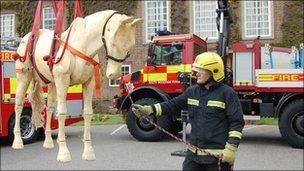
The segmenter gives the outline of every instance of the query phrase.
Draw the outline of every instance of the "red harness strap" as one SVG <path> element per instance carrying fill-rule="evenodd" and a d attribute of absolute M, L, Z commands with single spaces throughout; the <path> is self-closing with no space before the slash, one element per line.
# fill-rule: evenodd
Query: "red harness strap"
<path fill-rule="evenodd" d="M 52 0 L 52 5 L 54 13 L 57 14 L 58 9 L 56 1 Z"/>
<path fill-rule="evenodd" d="M 101 65 L 92 58 L 88 56 L 74 48 L 69 45 L 65 42 L 60 39 L 57 39 L 58 42 L 72 53 L 73 55 L 85 60 L 94 66 L 94 72 L 96 87 L 96 97 L 99 98 L 101 97 L 101 84 L 100 73 Z"/>
<path fill-rule="evenodd" d="M 81 1 L 79 0 L 75 0 L 74 3 L 74 19 L 78 17 L 83 17 L 83 12 L 81 4 Z"/>
<path fill-rule="evenodd" d="M 39 31 L 41 23 L 41 17 L 43 5 L 43 1 L 39 1 L 35 12 L 35 16 L 33 25 L 30 36 L 29 35 L 28 41 L 26 47 L 25 55 L 24 56 L 20 56 L 18 53 L 14 53 L 13 55 L 13 59 L 15 60 L 19 60 L 18 59 L 22 62 L 24 62 L 25 61 L 27 56 L 29 55 L 31 60 L 34 53 L 34 49 L 38 38 L 39 36 Z"/>
<path fill-rule="evenodd" d="M 18 59 L 22 62 L 24 62 L 25 61 L 27 56 L 29 55 L 31 60 L 34 53 L 34 51 L 35 45 L 39 36 L 39 33 L 41 17 L 43 4 L 43 1 L 39 1 L 38 4 L 35 14 L 34 24 L 33 25 L 31 33 L 28 39 L 28 41 L 26 47 L 25 55 L 24 56 L 20 56 L 18 53 L 14 53 L 13 55 L 13 59 L 15 60 L 19 60 Z"/>
<path fill-rule="evenodd" d="M 61 61 L 62 58 L 65 50 L 65 47 L 61 55 L 58 59 L 56 63 L 55 61 L 55 57 L 60 45 L 58 41 L 57 42 L 57 37 L 61 38 L 61 34 L 63 29 L 63 20 L 66 6 L 66 2 L 65 0 L 61 0 L 61 1 L 56 3 L 54 0 L 53 1 L 53 9 L 55 12 L 56 16 L 56 20 L 54 32 L 54 36 L 51 49 L 50 54 L 43 57 L 44 61 L 47 61 L 47 63 L 50 69 L 51 72 L 53 68 L 53 65 Z M 74 19 L 77 17 L 83 17 L 81 4 L 80 0 L 75 0 L 74 3 Z M 66 43 L 68 43 L 70 32 L 70 30 L 67 37 Z"/>

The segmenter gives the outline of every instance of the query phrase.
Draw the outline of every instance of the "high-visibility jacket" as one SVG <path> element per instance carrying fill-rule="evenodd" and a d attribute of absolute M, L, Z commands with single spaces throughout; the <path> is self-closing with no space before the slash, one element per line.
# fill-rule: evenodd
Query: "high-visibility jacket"
<path fill-rule="evenodd" d="M 237 95 L 232 88 L 227 85 L 221 83 L 217 83 L 213 85 L 208 90 L 204 87 L 197 84 L 186 89 L 184 93 L 176 97 L 171 100 L 153 105 L 152 107 L 156 115 L 167 114 L 173 114 L 181 111 L 182 110 L 188 110 L 189 114 L 189 123 L 191 124 L 190 143 L 199 147 L 199 148 L 217 151 L 224 149 L 226 142 L 233 144 L 238 145 L 242 136 L 242 131 L 244 124 L 243 114 L 240 102 Z M 215 157 L 193 154 L 193 158 L 201 163 L 213 163 L 217 161 Z"/>

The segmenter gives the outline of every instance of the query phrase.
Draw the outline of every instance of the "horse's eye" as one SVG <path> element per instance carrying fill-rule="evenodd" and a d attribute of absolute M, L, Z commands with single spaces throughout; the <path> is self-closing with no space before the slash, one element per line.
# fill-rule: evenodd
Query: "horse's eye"
<path fill-rule="evenodd" d="M 107 31 L 110 31 L 110 29 L 107 29 Z"/>

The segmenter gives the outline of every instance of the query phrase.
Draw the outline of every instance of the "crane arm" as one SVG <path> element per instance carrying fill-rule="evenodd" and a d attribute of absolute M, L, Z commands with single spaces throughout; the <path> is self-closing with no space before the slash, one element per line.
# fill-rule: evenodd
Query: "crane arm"
<path fill-rule="evenodd" d="M 218 46 L 217 53 L 221 56 L 223 60 L 225 60 L 228 54 L 229 42 L 230 25 L 233 21 L 232 20 L 231 13 L 228 0 L 218 0 L 218 9 L 216 10 L 217 14 L 217 19 L 216 17 L 217 24 L 217 28 L 219 32 L 218 42 Z"/>

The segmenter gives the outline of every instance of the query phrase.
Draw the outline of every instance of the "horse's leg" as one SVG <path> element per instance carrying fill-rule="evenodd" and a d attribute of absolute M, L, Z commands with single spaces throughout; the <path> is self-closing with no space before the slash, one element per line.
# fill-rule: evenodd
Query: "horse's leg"
<path fill-rule="evenodd" d="M 84 111 L 83 115 L 84 119 L 84 133 L 83 137 L 84 149 L 82 156 L 82 159 L 85 160 L 95 160 L 95 155 L 94 150 L 92 146 L 91 139 L 90 130 L 92 114 L 93 114 L 92 103 L 93 91 L 95 86 L 95 82 L 94 79 L 91 79 L 84 84 L 83 83 L 84 102 Z"/>
<path fill-rule="evenodd" d="M 57 99 L 58 119 L 58 126 L 59 124 L 58 136 L 57 140 L 59 147 L 59 149 L 57 157 L 57 161 L 64 162 L 72 161 L 71 160 L 71 156 L 66 144 L 65 132 L 65 121 L 67 113 L 67 105 L 66 98 L 69 85 L 70 81 L 70 75 L 66 74 L 61 74 L 63 75 L 54 75 L 55 84 L 57 95 Z"/>
<path fill-rule="evenodd" d="M 17 149 L 22 149 L 23 147 L 23 142 L 21 137 L 20 126 L 20 119 L 23 107 L 23 102 L 25 97 L 26 91 L 32 78 L 33 77 L 29 74 L 17 74 L 18 85 L 17 88 L 15 100 L 15 116 L 14 135 L 14 140 L 12 146 L 12 148 Z"/>
<path fill-rule="evenodd" d="M 47 105 L 47 109 L 46 114 L 47 112 L 46 121 L 45 134 L 45 138 L 43 146 L 45 148 L 54 148 L 54 144 L 51 135 L 51 123 L 52 115 L 55 110 L 56 100 L 56 90 L 55 85 L 54 83 L 50 83 L 48 86 L 48 92 Z"/>

